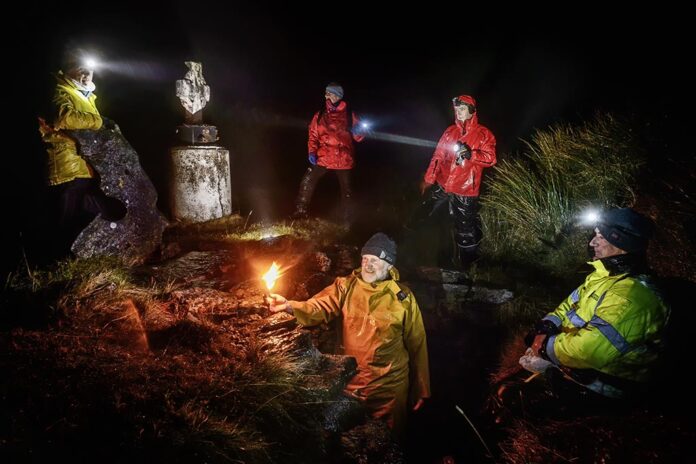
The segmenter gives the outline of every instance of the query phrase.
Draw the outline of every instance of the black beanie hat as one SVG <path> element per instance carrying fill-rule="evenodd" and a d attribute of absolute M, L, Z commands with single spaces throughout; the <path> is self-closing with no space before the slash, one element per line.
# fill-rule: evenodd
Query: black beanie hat
<path fill-rule="evenodd" d="M 613 209 L 603 214 L 597 225 L 597 227 L 602 236 L 611 244 L 629 253 L 637 253 L 644 252 L 647 248 L 648 242 L 652 235 L 654 226 L 651 220 L 630 208 L 621 208 L 617 209 Z"/>
<path fill-rule="evenodd" d="M 396 243 L 383 233 L 376 233 L 366 242 L 361 251 L 361 255 L 374 255 L 384 260 L 390 264 L 394 265 L 396 261 L 397 251 Z"/>

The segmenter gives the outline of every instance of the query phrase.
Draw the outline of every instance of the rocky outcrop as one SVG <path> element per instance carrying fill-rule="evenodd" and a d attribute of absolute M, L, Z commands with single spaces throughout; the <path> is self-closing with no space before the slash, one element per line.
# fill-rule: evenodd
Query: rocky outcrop
<path fill-rule="evenodd" d="M 75 131 L 71 133 L 78 142 L 80 153 L 98 173 L 101 179 L 101 188 L 108 196 L 116 198 L 125 204 L 128 212 L 124 218 L 116 222 L 109 222 L 97 216 L 79 235 L 70 248 L 78 257 L 85 258 L 96 256 L 119 256 L 129 263 L 142 263 L 156 251 L 161 244 L 163 231 L 167 224 L 166 218 L 156 209 L 157 194 L 153 185 L 140 165 L 137 154 L 124 137 L 119 128 L 94 131 Z"/>

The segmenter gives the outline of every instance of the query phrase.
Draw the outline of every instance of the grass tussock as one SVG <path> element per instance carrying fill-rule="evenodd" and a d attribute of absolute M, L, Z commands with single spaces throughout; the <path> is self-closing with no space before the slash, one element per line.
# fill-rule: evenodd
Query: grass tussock
<path fill-rule="evenodd" d="M 628 125 L 608 115 L 604 115 L 580 126 L 560 125 L 536 132 L 520 157 L 503 160 L 495 167 L 495 174 L 488 184 L 488 190 L 482 197 L 482 216 L 485 252 L 493 258 L 509 261 L 531 262 L 553 273 L 566 272 L 570 268 L 574 268 L 584 260 L 588 228 L 578 227 L 581 212 L 589 207 L 600 208 L 630 205 L 634 198 L 633 191 L 634 179 L 645 157 Z"/>
<path fill-rule="evenodd" d="M 251 216 L 245 218 L 235 215 L 199 224 L 181 224 L 172 228 L 167 233 L 179 240 L 193 239 L 198 240 L 212 240 L 231 243 L 267 240 L 282 237 L 287 237 L 300 240 L 310 240 L 325 244 L 335 242 L 336 238 L 344 235 L 348 232 L 346 227 L 327 220 L 317 219 L 291 220 L 272 223 L 251 221 Z"/>

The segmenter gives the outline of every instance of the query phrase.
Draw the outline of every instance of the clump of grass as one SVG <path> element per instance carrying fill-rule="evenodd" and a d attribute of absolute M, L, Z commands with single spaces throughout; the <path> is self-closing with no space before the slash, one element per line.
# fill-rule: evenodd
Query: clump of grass
<path fill-rule="evenodd" d="M 318 219 L 308 219 L 306 220 L 298 220 L 290 222 L 272 223 L 253 223 L 243 230 L 231 231 L 226 234 L 225 239 L 232 241 L 258 241 L 283 236 L 289 236 L 297 239 L 321 241 L 324 240 L 334 240 L 345 232 L 341 226 L 332 222 Z"/>
<path fill-rule="evenodd" d="M 600 208 L 629 205 L 634 197 L 632 187 L 639 168 L 644 163 L 644 155 L 628 125 L 608 115 L 601 115 L 579 127 L 562 124 L 535 133 L 521 157 L 505 160 L 499 163 L 482 199 L 482 217 L 484 237 L 483 247 L 488 255 L 494 258 L 509 261 L 531 262 L 553 273 L 561 273 L 576 267 L 584 260 L 587 231 L 576 227 L 579 213 L 584 209 L 591 206 Z"/>
<path fill-rule="evenodd" d="M 9 277 L 6 285 L 8 289 L 36 292 L 40 292 L 52 287 L 65 287 L 69 285 L 74 289 L 79 289 L 81 293 L 88 295 L 105 286 L 124 287 L 128 281 L 128 271 L 126 265 L 119 259 L 115 257 L 95 257 L 86 259 L 72 258 L 59 261 L 46 268 L 31 269 L 28 265 L 19 267 L 18 271 Z"/>
<path fill-rule="evenodd" d="M 257 241 L 273 239 L 284 236 L 296 239 L 317 241 L 321 243 L 335 242 L 336 238 L 346 234 L 348 228 L 332 222 L 320 219 L 310 219 L 274 222 L 276 223 L 249 221 L 250 217 L 244 218 L 237 215 L 197 224 L 180 224 L 167 231 L 178 239 L 215 240 L 226 242 L 234 242 Z"/>
<path fill-rule="evenodd" d="M 187 401 L 176 413 L 182 423 L 182 428 L 175 430 L 172 434 L 173 447 L 184 451 L 184 456 L 194 458 L 201 458 L 207 462 L 271 462 L 268 452 L 271 445 L 263 436 L 252 428 L 244 426 L 240 421 L 231 419 L 227 416 L 221 416 L 198 403 L 194 401 Z"/>
<path fill-rule="evenodd" d="M 138 306 L 147 307 L 156 303 L 158 299 L 171 292 L 176 285 L 170 281 L 161 285 L 141 286 L 134 283 L 129 267 L 120 258 L 102 256 L 84 259 L 78 258 L 71 258 L 59 261 L 47 267 L 33 269 L 27 264 L 18 266 L 18 271 L 10 275 L 6 283 L 6 290 L 35 298 L 44 298 L 49 306 L 64 313 L 87 305 L 96 311 L 113 306 L 115 302 L 131 298 L 137 302 Z"/>

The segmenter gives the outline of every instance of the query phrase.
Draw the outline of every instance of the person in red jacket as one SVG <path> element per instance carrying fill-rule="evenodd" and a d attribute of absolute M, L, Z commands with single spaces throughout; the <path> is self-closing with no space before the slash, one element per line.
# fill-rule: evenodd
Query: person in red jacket
<path fill-rule="evenodd" d="M 416 212 L 414 223 L 420 222 L 432 216 L 444 205 L 448 205 L 448 211 L 454 222 L 455 265 L 463 266 L 476 259 L 481 238 L 480 221 L 478 214 L 478 200 L 483 170 L 496 164 L 495 138 L 491 131 L 478 122 L 476 102 L 473 97 L 466 95 L 453 98 L 455 123 L 445 130 L 438 143 L 421 185 L 421 193 L 427 196 Z"/>
<path fill-rule="evenodd" d="M 350 171 L 354 165 L 354 150 L 353 141 L 359 142 L 365 137 L 358 133 L 358 118 L 349 108 L 348 103 L 343 99 L 344 93 L 342 86 L 336 83 L 329 83 L 325 91 L 325 106 L 315 114 L 309 126 L 308 149 L 308 158 L 310 165 L 301 181 L 294 212 L 292 217 L 298 219 L 306 218 L 308 214 L 308 208 L 317 184 L 322 177 L 329 171 L 335 172 L 339 181 L 341 192 L 342 208 L 344 219 L 348 220 L 352 208 L 351 195 Z"/>

